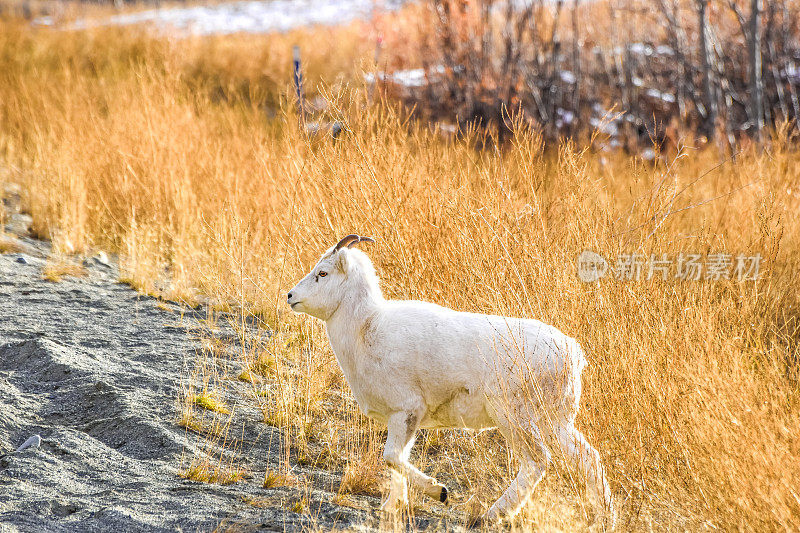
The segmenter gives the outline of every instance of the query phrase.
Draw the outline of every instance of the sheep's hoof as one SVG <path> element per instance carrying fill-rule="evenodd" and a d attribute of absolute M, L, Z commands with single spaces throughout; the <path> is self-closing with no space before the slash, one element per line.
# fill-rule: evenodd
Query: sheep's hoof
<path fill-rule="evenodd" d="M 615 506 L 613 502 L 604 512 L 602 517 L 602 521 L 603 527 L 605 531 L 613 531 L 616 529 L 618 516 L 616 504 Z"/>
<path fill-rule="evenodd" d="M 378 511 L 385 513 L 394 514 L 400 512 L 408 506 L 408 500 L 403 498 L 391 496 L 385 500 L 380 507 Z"/>
<path fill-rule="evenodd" d="M 399 513 L 403 510 L 403 507 L 399 505 L 393 504 L 385 505 L 387 504 L 382 504 L 379 508 L 379 512 L 386 515 L 395 515 Z"/>
<path fill-rule="evenodd" d="M 439 496 L 439 501 L 443 503 L 447 503 L 449 494 L 447 489 L 444 485 L 441 488 L 440 498 Z"/>

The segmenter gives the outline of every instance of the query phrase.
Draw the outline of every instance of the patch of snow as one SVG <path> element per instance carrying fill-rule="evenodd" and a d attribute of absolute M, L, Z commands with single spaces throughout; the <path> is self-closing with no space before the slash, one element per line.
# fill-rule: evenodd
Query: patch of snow
<path fill-rule="evenodd" d="M 625 121 L 631 124 L 636 124 L 642 121 L 635 115 L 631 113 L 625 113 L 623 117 L 624 121 Z"/>
<path fill-rule="evenodd" d="M 590 124 L 601 133 L 614 137 L 619 134 L 619 129 L 616 123 L 607 119 L 604 120 L 599 118 L 594 117 L 590 119 Z"/>
<path fill-rule="evenodd" d="M 100 26 L 123 26 L 141 24 L 152 24 L 160 28 L 169 28 L 196 35 L 227 34 L 240 32 L 253 33 L 283 32 L 302 27 L 316 25 L 339 25 L 358 19 L 369 18 L 375 10 L 394 10 L 401 6 L 399 1 L 376 2 L 372 0 L 251 0 L 225 3 L 209 6 L 157 9 L 113 16 L 105 19 L 82 19 L 71 24 L 65 29 L 78 30 Z M 52 25 L 52 19 L 42 18 L 33 22 L 44 25 Z"/>
<path fill-rule="evenodd" d="M 636 42 L 629 45 L 628 47 L 631 53 L 643 55 L 650 55 L 652 52 L 652 48 L 645 44 L 640 42 Z"/>
<path fill-rule="evenodd" d="M 600 145 L 602 152 L 611 152 L 621 147 L 622 143 L 616 138 L 612 138 L 608 143 L 604 143 Z"/>
<path fill-rule="evenodd" d="M 656 157 L 656 152 L 651 148 L 646 148 L 641 152 L 641 156 L 644 160 L 651 161 L 655 159 Z"/>
<path fill-rule="evenodd" d="M 577 80 L 576 76 L 573 72 L 566 70 L 558 72 L 562 81 L 568 84 L 574 84 Z"/>
<path fill-rule="evenodd" d="M 784 71 L 784 75 L 789 82 L 796 83 L 800 83 L 800 68 L 794 63 L 790 63 L 792 64 L 787 65 Z"/>
<path fill-rule="evenodd" d="M 493 12 L 505 12 L 510 5 L 513 12 L 520 12 L 530 8 L 544 7 L 548 8 L 552 13 L 556 8 L 557 0 L 502 0 L 492 3 L 491 8 Z"/>
<path fill-rule="evenodd" d="M 656 47 L 655 51 L 657 55 L 665 55 L 670 56 L 674 55 L 674 51 L 670 46 L 664 45 L 660 45 Z"/>
<path fill-rule="evenodd" d="M 558 116 L 560 121 L 564 124 L 572 124 L 575 118 L 575 114 L 571 111 L 561 108 L 557 108 L 556 113 Z"/>
<path fill-rule="evenodd" d="M 386 82 L 394 83 L 406 87 L 412 88 L 421 87 L 427 84 L 428 77 L 432 74 L 443 74 L 445 70 L 444 66 L 439 65 L 431 69 L 427 74 L 423 68 L 396 71 L 393 73 L 377 72 L 377 79 Z M 376 74 L 370 73 L 365 73 L 364 78 L 367 83 L 375 83 L 376 78 Z"/>
<path fill-rule="evenodd" d="M 592 107 L 595 116 L 589 119 L 590 125 L 600 132 L 612 138 L 612 144 L 616 138 L 620 133 L 620 126 L 624 116 L 620 113 L 613 113 L 605 108 L 596 101 Z"/>
<path fill-rule="evenodd" d="M 676 100 L 675 96 L 669 93 L 663 92 L 656 89 L 648 89 L 645 94 L 649 97 L 657 99 L 667 103 L 674 103 Z"/>
<path fill-rule="evenodd" d="M 420 87 L 426 85 L 426 72 L 422 69 L 412 69 L 410 70 L 398 71 L 391 75 L 391 80 L 394 82 L 407 87 Z"/>

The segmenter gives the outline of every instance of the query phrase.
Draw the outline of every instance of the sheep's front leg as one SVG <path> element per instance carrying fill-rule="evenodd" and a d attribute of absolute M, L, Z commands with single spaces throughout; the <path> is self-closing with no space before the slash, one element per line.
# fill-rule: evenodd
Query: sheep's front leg
<path fill-rule="evenodd" d="M 389 417 L 387 424 L 388 436 L 384 452 L 384 460 L 392 472 L 392 481 L 389 496 L 380 509 L 385 510 L 396 509 L 398 505 L 407 505 L 408 501 L 405 485 L 405 478 L 408 478 L 412 485 L 427 495 L 442 502 L 446 502 L 448 494 L 447 489 L 433 478 L 424 474 L 408 462 L 410 454 L 420 422 L 421 414 L 410 412 L 398 412 Z M 402 478 L 402 484 L 398 483 Z"/>
<path fill-rule="evenodd" d="M 387 512 L 397 512 L 407 507 L 409 503 L 408 497 L 407 480 L 400 472 L 392 469 L 390 472 L 391 477 L 389 487 L 389 492 L 386 499 L 381 505 L 380 510 Z"/>

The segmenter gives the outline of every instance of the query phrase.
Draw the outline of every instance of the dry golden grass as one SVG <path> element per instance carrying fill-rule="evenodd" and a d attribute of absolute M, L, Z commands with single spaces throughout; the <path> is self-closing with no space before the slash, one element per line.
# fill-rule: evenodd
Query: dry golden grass
<path fill-rule="evenodd" d="M 380 495 L 384 479 L 383 471 L 378 461 L 362 461 L 364 460 L 346 464 L 344 472 L 338 492 L 339 495 L 352 494 Z"/>
<path fill-rule="evenodd" d="M 223 414 L 229 414 L 230 412 L 229 408 L 222 402 L 209 393 L 194 396 L 193 400 L 194 404 L 205 409 L 217 412 Z"/>
<path fill-rule="evenodd" d="M 46 264 L 42 272 L 43 279 L 53 282 L 60 282 L 65 276 L 76 277 L 86 277 L 86 271 L 84 267 L 66 258 L 51 258 Z"/>
<path fill-rule="evenodd" d="M 800 528 L 800 451 L 798 405 L 798 226 L 800 153 L 778 133 L 763 151 L 747 146 L 732 162 L 713 149 L 685 150 L 678 159 L 650 164 L 621 154 L 601 153 L 567 144 L 545 151 L 536 133 L 518 125 L 512 144 L 504 151 L 474 150 L 475 137 L 449 141 L 385 103 L 371 103 L 356 90 L 330 89 L 327 116 L 347 125 L 339 140 L 304 136 L 286 98 L 290 44 L 302 35 L 169 41 L 117 29 L 74 34 L 32 29 L 4 22 L 0 32 L 0 162 L 26 170 L 18 176 L 38 236 L 69 240 L 78 252 L 92 246 L 122 254 L 124 275 L 147 291 L 156 283 L 170 300 L 206 298 L 215 307 L 254 316 L 273 332 L 255 352 L 237 354 L 243 365 L 270 360 L 269 387 L 255 389 L 251 399 L 298 449 L 328 450 L 331 464 L 371 460 L 381 445 L 382 430 L 360 415 L 328 347 L 322 324 L 286 310 L 283 296 L 324 249 L 345 233 L 356 232 L 377 238 L 370 250 L 389 298 L 425 298 L 457 309 L 532 317 L 551 323 L 580 340 L 589 355 L 578 425 L 601 452 L 622 508 L 623 529 L 699 529 L 790 530 Z M 575 260 L 584 248 L 612 258 L 621 253 L 728 253 L 764 256 L 760 281 L 605 280 L 585 285 L 576 277 Z M 413 459 L 432 475 L 442 474 L 465 488 L 455 510 L 472 512 L 496 499 L 511 477 L 513 464 L 496 433 L 458 432 L 425 433 Z M 583 529 L 590 521 L 566 474 L 556 469 L 545 479 L 519 524 L 522 529 Z M 356 78 L 354 67 L 369 50 L 357 29 L 321 30 L 306 50 L 310 86 L 330 67 L 328 80 Z M 194 391 L 225 388 L 225 381 L 200 360 L 187 370 L 195 384 L 182 395 L 183 408 L 190 409 Z M 189 465 L 193 478 L 205 478 L 203 466 Z"/>
<path fill-rule="evenodd" d="M 269 470 L 265 472 L 262 485 L 265 488 L 272 488 L 295 485 L 296 481 L 292 477 L 285 474 L 280 474 Z"/>
<path fill-rule="evenodd" d="M 10 254 L 19 253 L 25 250 L 19 243 L 12 239 L 5 236 L 0 233 L 0 254 Z"/>
<path fill-rule="evenodd" d="M 206 462 L 191 465 L 188 469 L 180 471 L 180 476 L 193 481 L 226 485 L 240 481 L 246 477 L 247 472 L 241 469 L 230 469 L 220 468 L 218 464 Z"/>
<path fill-rule="evenodd" d="M 185 428 L 202 434 L 208 432 L 209 428 L 205 427 L 201 421 L 187 413 L 184 413 L 178 421 L 178 425 Z"/>
<path fill-rule="evenodd" d="M 305 514 L 308 510 L 308 501 L 303 498 L 292 501 L 290 501 L 287 508 L 293 512 L 299 514 Z"/>
<path fill-rule="evenodd" d="M 240 451 L 242 443 L 237 429 L 232 428 L 237 405 L 229 402 L 228 379 L 220 360 L 226 358 L 224 348 L 217 340 L 202 335 L 199 349 L 194 357 L 186 361 L 180 389 L 176 401 L 179 414 L 177 424 L 187 429 L 186 436 L 195 444 L 192 455 L 182 457 L 180 475 L 196 481 L 225 484 L 234 483 L 247 477 L 248 473 L 241 465 Z M 195 334 L 206 335 L 203 330 Z"/>
<path fill-rule="evenodd" d="M 238 380 L 250 383 L 254 383 L 258 381 L 258 377 L 254 377 L 253 373 L 251 373 L 249 369 L 244 369 L 237 377 Z"/>

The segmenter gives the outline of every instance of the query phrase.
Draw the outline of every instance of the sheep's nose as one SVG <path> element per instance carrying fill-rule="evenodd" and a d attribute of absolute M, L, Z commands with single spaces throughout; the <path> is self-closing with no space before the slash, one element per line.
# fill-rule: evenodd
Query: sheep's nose
<path fill-rule="evenodd" d="M 287 300 L 291 300 L 292 298 L 292 293 L 290 293 L 292 292 L 288 293 L 287 298 Z"/>

